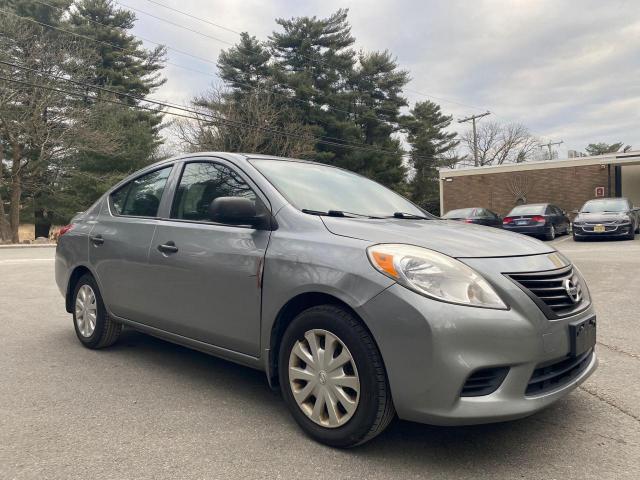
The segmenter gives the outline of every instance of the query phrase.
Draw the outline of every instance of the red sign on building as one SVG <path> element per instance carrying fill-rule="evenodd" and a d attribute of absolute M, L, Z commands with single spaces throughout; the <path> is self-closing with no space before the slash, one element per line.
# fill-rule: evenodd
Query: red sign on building
<path fill-rule="evenodd" d="M 605 196 L 605 187 L 601 186 L 595 188 L 595 196 L 596 198 Z"/>

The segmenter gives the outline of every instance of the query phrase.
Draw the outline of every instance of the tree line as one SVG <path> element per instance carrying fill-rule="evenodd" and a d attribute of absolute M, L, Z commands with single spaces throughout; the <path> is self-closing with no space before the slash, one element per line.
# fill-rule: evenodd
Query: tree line
<path fill-rule="evenodd" d="M 180 151 L 216 150 L 260 153 L 309 159 L 353 170 L 393 188 L 428 210 L 438 212 L 438 167 L 456 165 L 473 150 L 468 132 L 459 137 L 452 129 L 453 118 L 430 100 L 410 104 L 402 92 L 411 78 L 390 52 L 357 50 L 346 10 L 342 9 L 327 17 L 277 18 L 274 32 L 265 41 L 243 32 L 236 44 L 220 53 L 217 63 L 219 81 L 193 99 L 182 118 L 175 118 L 171 107 L 147 101 L 166 80 L 162 73 L 167 60 L 167 47 L 148 48 L 131 32 L 137 17 L 111 0 L 0 0 L 0 241 L 18 241 L 18 227 L 22 220 L 36 223 L 36 236 L 46 236 L 50 225 L 65 222 L 78 211 L 84 210 L 115 182 L 143 166 Z M 479 129 L 478 144 L 482 164 L 526 161 L 537 156 L 537 140 L 521 125 L 484 122 Z"/>

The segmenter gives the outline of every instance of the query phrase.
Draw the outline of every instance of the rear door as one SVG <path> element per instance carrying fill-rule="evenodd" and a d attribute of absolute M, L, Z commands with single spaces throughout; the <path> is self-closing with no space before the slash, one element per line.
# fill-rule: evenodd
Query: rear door
<path fill-rule="evenodd" d="M 208 215 L 208 207 L 215 198 L 227 196 L 243 196 L 256 202 L 257 208 L 269 208 L 267 200 L 246 175 L 231 163 L 221 160 L 198 160 L 184 162 L 168 218 L 160 220 L 151 244 L 149 262 L 152 272 L 148 289 L 153 299 L 148 307 L 155 327 L 206 343 L 253 356 L 259 356 L 261 289 L 261 276 L 264 257 L 271 232 L 244 226 L 237 226 L 211 222 Z"/>
<path fill-rule="evenodd" d="M 502 218 L 494 212 L 489 210 L 486 210 L 487 213 L 490 219 L 490 224 L 491 226 L 501 228 L 502 226 Z"/>
<path fill-rule="evenodd" d="M 560 233 L 564 231 L 566 227 L 565 222 L 564 215 L 561 209 L 554 205 L 547 206 L 547 211 L 548 217 L 553 225 L 555 229 L 556 233 Z"/>
<path fill-rule="evenodd" d="M 173 166 L 169 165 L 147 172 L 127 183 L 110 195 L 102 210 L 90 235 L 89 256 L 90 263 L 97 275 L 102 295 L 110 311 L 115 315 L 144 323 L 148 318 L 148 270 L 147 259 L 149 249 L 157 223 L 157 215 L 165 193 L 165 188 Z"/>

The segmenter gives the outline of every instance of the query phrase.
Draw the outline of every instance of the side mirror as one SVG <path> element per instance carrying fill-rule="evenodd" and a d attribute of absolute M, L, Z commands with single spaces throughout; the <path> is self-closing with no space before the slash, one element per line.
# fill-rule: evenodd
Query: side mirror
<path fill-rule="evenodd" d="M 211 202 L 208 211 L 211 221 L 233 225 L 249 225 L 257 229 L 271 229 L 271 215 L 259 215 L 254 201 L 243 197 L 218 197 Z"/>
<path fill-rule="evenodd" d="M 577 209 L 576 210 L 572 210 L 572 213 L 577 215 L 579 212 Z"/>

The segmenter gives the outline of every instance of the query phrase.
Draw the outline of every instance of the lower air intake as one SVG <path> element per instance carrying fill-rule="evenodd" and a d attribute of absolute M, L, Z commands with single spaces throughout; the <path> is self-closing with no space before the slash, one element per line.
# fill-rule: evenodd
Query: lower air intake
<path fill-rule="evenodd" d="M 509 370 L 509 367 L 493 367 L 495 368 L 490 368 L 479 370 L 470 375 L 464 385 L 461 393 L 461 397 L 471 397 L 489 395 L 497 390 L 504 380 Z"/>

